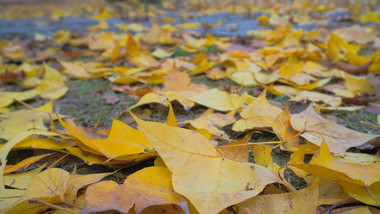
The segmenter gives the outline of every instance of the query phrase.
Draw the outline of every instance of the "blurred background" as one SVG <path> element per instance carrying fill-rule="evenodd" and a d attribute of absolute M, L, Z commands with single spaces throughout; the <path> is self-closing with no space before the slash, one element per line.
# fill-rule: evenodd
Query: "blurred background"
<path fill-rule="evenodd" d="M 53 37 L 55 32 L 59 30 L 80 31 L 86 31 L 88 26 L 97 24 L 101 20 L 105 20 L 110 27 L 110 31 L 120 30 L 114 24 L 125 24 L 138 23 L 147 28 L 154 22 L 160 25 L 169 25 L 178 26 L 182 24 L 190 24 L 180 28 L 196 30 L 199 34 L 210 33 L 220 36 L 244 36 L 250 30 L 263 28 L 271 26 L 291 24 L 295 28 L 301 28 L 307 30 L 313 29 L 319 26 L 334 27 L 340 27 L 360 23 L 365 23 L 376 27 L 379 23 L 379 0 L 248 0 L 229 0 L 225 1 L 217 0 L 94 0 L 85 0 L 81 1 L 69 0 L 0 0 L 0 37 L 10 38 L 15 37 L 27 38 L 32 37 L 37 33 Z"/>

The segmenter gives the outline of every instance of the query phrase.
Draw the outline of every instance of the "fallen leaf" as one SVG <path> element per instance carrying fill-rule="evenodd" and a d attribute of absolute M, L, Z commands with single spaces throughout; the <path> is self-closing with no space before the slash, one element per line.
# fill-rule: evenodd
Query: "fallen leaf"
<path fill-rule="evenodd" d="M 213 68 L 208 71 L 206 71 L 206 76 L 211 79 L 216 80 L 222 79 L 226 77 L 226 76 L 225 72 L 220 69 L 221 68 L 216 67 L 214 68 Z"/>
<path fill-rule="evenodd" d="M 114 105 L 120 101 L 120 99 L 116 96 L 107 92 L 103 94 L 103 98 L 105 99 L 108 104 Z"/>
<path fill-rule="evenodd" d="M 208 110 L 198 117 L 193 120 L 183 122 L 186 123 L 190 123 L 194 128 L 199 129 L 206 129 L 211 134 L 215 136 L 223 137 L 224 138 L 228 138 L 228 135 L 223 131 L 219 129 L 223 127 L 233 123 L 236 121 L 234 117 L 227 114 L 215 113 L 214 114 L 212 109 L 210 109 L 211 111 Z"/>
<path fill-rule="evenodd" d="M 338 107 L 340 106 L 342 102 L 342 98 L 325 94 L 317 92 L 311 91 L 303 91 L 299 93 L 297 93 L 299 94 L 291 99 L 291 100 L 295 101 L 308 100 L 313 102 L 314 103 L 322 103 L 325 105 L 337 108 Z"/>
<path fill-rule="evenodd" d="M 380 23 L 379 14 L 375 11 L 368 11 L 364 13 L 359 17 L 360 22 L 362 23 L 371 22 L 376 23 Z"/>
<path fill-rule="evenodd" d="M 22 197 L 20 198 L 12 204 L 7 207 L 2 207 L 4 212 L 11 213 L 19 209 L 25 209 L 29 208 L 28 203 L 28 199 L 42 199 L 47 202 L 53 203 L 63 201 L 65 190 L 66 192 L 67 182 L 69 178 L 69 173 L 64 170 L 56 168 L 52 168 L 44 171 L 32 178 L 28 187 Z"/>
<path fill-rule="evenodd" d="M 67 182 L 67 184 L 66 191 L 64 197 L 65 202 L 72 203 L 76 202 L 77 197 L 77 193 L 79 189 L 90 184 L 99 182 L 99 181 L 105 177 L 110 175 L 114 173 L 99 173 L 97 174 L 82 174 L 84 175 L 78 174 L 71 174 Z"/>
<path fill-rule="evenodd" d="M 293 192 L 280 194 L 260 195 L 245 201 L 236 205 L 239 209 L 239 213 L 243 214 L 258 213 L 270 213 L 274 214 L 287 213 L 315 213 L 318 205 L 318 184 L 315 184 L 307 188 Z"/>
<path fill-rule="evenodd" d="M 35 89 L 39 96 L 43 97 L 41 98 L 54 99 L 52 100 L 58 99 L 65 95 L 68 89 L 65 85 L 64 82 L 64 77 L 56 70 L 46 65 L 44 65 L 45 72 L 43 80 L 41 82 Z"/>
<path fill-rule="evenodd" d="M 164 84 L 164 88 L 160 91 L 154 91 L 143 96 L 139 101 L 139 102 L 132 106 L 131 109 L 144 104 L 153 103 L 158 103 L 167 106 L 167 102 L 166 99 L 169 99 L 171 101 L 176 100 L 187 110 L 194 106 L 194 102 L 190 98 L 194 96 L 207 89 L 207 86 L 201 85 L 192 84 L 189 75 L 183 72 L 180 72 L 177 67 L 173 64 L 172 70 L 168 73 L 165 79 Z"/>
<path fill-rule="evenodd" d="M 170 102 L 168 100 L 169 112 L 167 118 L 166 124 L 169 126 L 176 127 L 178 127 L 177 121 L 175 115 L 173 108 Z"/>
<path fill-rule="evenodd" d="M 158 48 L 153 52 L 151 53 L 152 55 L 153 56 L 160 59 L 171 57 L 174 53 L 175 52 L 168 52 L 162 49 Z"/>
<path fill-rule="evenodd" d="M 34 98 L 38 94 L 36 90 L 32 89 L 30 90 L 28 90 L 20 92 L 0 92 L 0 107 L 6 107 L 10 105 L 15 101 L 22 101 Z"/>
<path fill-rule="evenodd" d="M 238 120 L 233 126 L 232 129 L 235 131 L 243 131 L 257 128 L 272 127 L 273 124 L 278 114 L 279 114 L 283 111 L 276 106 L 271 105 L 266 98 L 266 91 L 265 91 L 253 101 L 245 108 L 243 110 L 240 114 L 243 119 Z"/>
<path fill-rule="evenodd" d="M 248 145 L 246 145 L 250 139 L 252 135 L 252 133 L 251 133 L 249 134 L 248 134 L 242 139 L 238 141 L 232 143 L 226 144 L 228 145 L 220 146 L 216 147 L 217 150 L 224 155 L 225 155 L 225 157 L 231 160 L 242 162 L 248 162 L 249 158 L 248 147 Z"/>
<path fill-rule="evenodd" d="M 5 143 L 3 147 L 0 148 L 0 160 L 2 164 L 4 164 L 9 153 L 11 149 L 19 143 L 26 139 L 27 139 L 31 136 L 38 135 L 46 136 L 48 137 L 57 135 L 57 134 L 52 132 L 46 131 L 24 131 L 26 132 L 21 132 L 19 133 L 13 138 L 6 143 Z M 0 181 L 1 179 L 2 173 L 1 175 L 0 173 Z"/>
<path fill-rule="evenodd" d="M 350 74 L 357 75 L 366 74 L 369 72 L 369 68 L 370 68 L 374 61 L 375 60 L 372 60 L 362 65 L 351 65 L 340 61 L 334 62 L 334 65 L 339 69 L 345 71 Z"/>
<path fill-rule="evenodd" d="M 362 105 L 368 105 L 369 103 L 376 102 L 380 100 L 380 97 L 357 97 L 353 98 L 342 98 L 343 102 L 347 104 Z"/>
<path fill-rule="evenodd" d="M 75 63 L 59 60 L 59 61 L 63 67 L 64 67 L 66 72 L 70 75 L 77 78 L 81 78 L 85 79 L 86 78 L 90 78 L 90 74 L 81 66 Z"/>
<path fill-rule="evenodd" d="M 10 187 L 22 190 L 25 190 L 28 186 L 33 177 L 34 177 L 39 174 L 46 165 L 47 164 L 45 164 L 40 167 L 26 172 L 16 173 L 8 174 L 3 177 L 5 185 Z"/>
<path fill-rule="evenodd" d="M 299 135 L 315 145 L 320 146 L 324 140 L 330 148 L 333 153 L 345 154 L 347 149 L 358 146 L 362 145 L 375 138 L 379 137 L 378 135 L 368 134 L 358 132 L 339 125 L 331 121 L 324 118 L 320 115 L 315 112 L 312 105 L 309 105 L 307 109 L 297 114 L 291 114 L 291 124 L 294 129 L 303 133 Z"/>
<path fill-rule="evenodd" d="M 352 197 L 347 194 L 344 190 L 338 183 L 337 181 L 332 180 L 325 178 L 318 177 L 320 178 L 319 187 L 318 205 L 332 205 L 343 202 L 352 201 Z M 296 168 L 291 168 L 294 169 L 298 169 Z M 310 174 L 309 177 L 311 177 Z"/>
<path fill-rule="evenodd" d="M 7 72 L 3 74 L 0 74 L 0 84 L 7 84 L 12 83 L 18 81 L 20 81 L 26 77 L 25 72 L 21 71 L 11 72 Z"/>
<path fill-rule="evenodd" d="M 364 164 L 347 163 L 334 160 L 334 159 L 330 152 L 327 144 L 323 142 L 319 151 L 313 158 L 309 164 L 289 164 L 292 166 L 312 174 L 328 178 L 337 181 L 350 196 L 369 205 L 380 206 L 378 199 L 380 197 L 380 177 L 378 172 L 380 168 L 380 163 Z"/>
<path fill-rule="evenodd" d="M 252 150 L 252 152 L 255 162 L 256 163 L 274 171 L 277 173 L 279 172 L 280 166 L 273 162 L 272 155 L 271 156 L 272 149 L 270 146 L 266 145 L 256 145 Z"/>
<path fill-rule="evenodd" d="M 280 140 L 284 142 L 284 143 L 280 145 L 285 149 L 298 150 L 299 140 L 298 131 L 294 129 L 291 125 L 290 121 L 291 115 L 288 108 L 288 105 L 286 105 L 284 110 L 279 114 L 278 115 L 273 123 L 272 128 L 275 133 Z"/>
<path fill-rule="evenodd" d="M 138 213 L 151 206 L 169 204 L 178 204 L 187 214 L 188 212 L 187 202 L 185 198 L 174 191 L 172 186 L 171 173 L 167 168 L 159 167 L 147 167 L 127 177 L 122 186 L 113 181 L 104 181 L 94 184 L 87 188 L 85 195 L 86 206 L 82 211 L 82 213 L 88 213 L 112 210 L 116 210 L 120 212 L 127 213 L 133 206 L 137 213 Z"/>
<path fill-rule="evenodd" d="M 39 108 L 28 110 L 21 110 L 13 112 L 4 113 L 0 115 L 0 138 L 4 139 L 9 140 L 16 136 L 20 132 L 32 130 L 47 130 L 44 123 L 49 120 L 49 113 L 52 113 L 53 109 L 52 108 L 52 102 L 50 102 Z"/>
<path fill-rule="evenodd" d="M 241 95 L 236 94 L 227 92 L 216 88 L 203 92 L 198 95 L 191 98 L 191 100 L 197 103 L 219 111 L 229 111 L 236 110 L 242 106 L 245 102 L 248 96 L 246 92 Z"/>
<path fill-rule="evenodd" d="M 23 140 L 14 146 L 13 146 L 12 150 L 19 149 L 40 149 L 57 151 L 61 151 L 65 149 L 67 149 L 76 145 L 75 142 L 71 141 L 63 141 L 59 142 L 52 140 L 44 138 L 31 138 L 29 139 Z"/>
<path fill-rule="evenodd" d="M 141 131 L 134 129 L 118 120 L 114 120 L 108 137 L 106 138 L 95 133 L 87 131 L 83 128 L 75 125 L 74 121 L 67 120 L 64 123 L 61 119 L 60 122 L 63 127 L 79 141 L 78 145 L 82 150 L 98 155 L 102 155 L 110 159 L 118 160 L 131 164 L 135 164 L 144 160 L 154 157 L 155 153 L 151 150 L 149 142 Z"/>
<path fill-rule="evenodd" d="M 257 195 L 267 184 L 279 181 L 277 176 L 272 172 L 258 165 L 252 165 L 245 163 L 236 162 L 225 158 L 219 154 L 212 143 L 200 134 L 193 131 L 175 127 L 171 127 L 163 124 L 144 121 L 133 115 L 137 123 L 166 164 L 173 173 L 172 177 L 174 190 L 188 198 L 200 213 L 217 213 L 229 206 Z M 205 163 L 207 163 L 207 167 L 203 167 Z"/>
<path fill-rule="evenodd" d="M 4 170 L 4 174 L 8 174 L 13 172 L 17 172 L 17 171 L 22 169 L 46 157 L 52 155 L 50 154 L 43 154 L 45 155 L 41 155 L 27 158 L 14 165 L 6 165 Z"/>

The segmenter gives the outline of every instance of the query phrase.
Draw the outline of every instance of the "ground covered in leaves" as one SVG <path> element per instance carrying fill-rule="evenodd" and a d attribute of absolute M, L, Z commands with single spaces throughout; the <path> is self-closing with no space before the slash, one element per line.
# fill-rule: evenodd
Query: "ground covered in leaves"
<path fill-rule="evenodd" d="M 0 9 L 0 207 L 1 213 L 248 213 L 380 213 L 380 157 L 378 152 L 380 128 L 380 35 L 377 31 L 380 21 L 377 2 L 371 1 L 348 2 L 335 0 L 329 4 L 307 1 L 272 3 L 261 1 L 245 1 L 228 3 L 181 1 L 164 1 L 146 4 L 136 1 L 91 1 L 72 5 L 71 1 L 56 3 L 36 0 L 34 4 L 5 4 Z"/>

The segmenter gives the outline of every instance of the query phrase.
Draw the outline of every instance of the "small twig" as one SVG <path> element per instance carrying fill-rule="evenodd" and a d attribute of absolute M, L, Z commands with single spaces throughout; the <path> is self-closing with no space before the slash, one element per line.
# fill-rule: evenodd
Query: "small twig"
<path fill-rule="evenodd" d="M 58 206 L 54 204 L 49 203 L 38 199 L 28 199 L 29 203 L 35 203 L 42 204 L 49 207 L 59 210 L 61 210 L 65 211 L 69 213 L 75 214 L 79 214 L 79 212 L 76 212 L 63 207 Z"/>
<path fill-rule="evenodd" d="M 71 154 L 69 153 L 66 154 L 57 160 L 46 169 L 49 169 L 53 167 L 60 161 L 69 155 Z"/>
<path fill-rule="evenodd" d="M 378 130 L 380 130 L 380 128 L 366 119 L 363 121 L 362 120 L 363 123 L 369 125 L 375 129 Z"/>
<path fill-rule="evenodd" d="M 284 142 L 280 141 L 275 141 L 271 142 L 265 142 L 249 143 L 242 144 L 228 145 L 215 147 L 218 148 L 225 148 L 234 147 L 249 146 L 261 145 L 270 144 L 281 144 Z"/>
<path fill-rule="evenodd" d="M 8 197 L 0 197 L 0 201 L 1 200 L 12 198 L 20 198 L 24 196 L 10 196 Z"/>
<path fill-rule="evenodd" d="M 380 208 L 380 202 L 378 200 L 369 189 L 369 188 L 366 184 L 365 188 L 366 190 L 376 202 Z"/>
<path fill-rule="evenodd" d="M 367 206 L 367 204 L 361 202 L 353 201 L 344 201 L 346 202 L 341 202 L 333 205 L 321 212 L 321 214 L 323 214 L 328 211 L 330 213 L 328 214 L 332 214 L 333 209 L 344 206 L 345 205 L 351 205 L 346 207 L 357 206 L 358 206 L 362 205 Z"/>
<path fill-rule="evenodd" d="M 328 211 L 329 214 L 332 214 L 333 209 L 334 209 L 343 205 L 346 205 L 356 203 L 356 202 L 349 201 L 347 202 L 341 202 L 333 205 L 321 212 L 321 214 L 323 214 Z"/>
<path fill-rule="evenodd" d="M 232 142 L 236 142 L 236 140 L 226 138 L 218 136 L 214 136 L 214 139 L 218 139 L 227 141 Z"/>
<path fill-rule="evenodd" d="M 20 100 L 16 100 L 16 102 L 18 102 L 26 107 L 32 109 L 32 110 L 36 109 L 32 106 Z"/>

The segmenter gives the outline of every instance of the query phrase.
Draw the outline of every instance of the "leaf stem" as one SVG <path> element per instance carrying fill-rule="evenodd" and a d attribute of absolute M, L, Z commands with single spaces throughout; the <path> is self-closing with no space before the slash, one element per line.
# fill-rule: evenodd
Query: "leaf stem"
<path fill-rule="evenodd" d="M 270 144 L 281 144 L 284 142 L 282 141 L 274 141 L 272 142 L 260 142 L 252 143 L 238 144 L 232 145 L 218 146 L 215 148 L 225 148 L 234 147 L 249 146 L 261 145 Z"/>
<path fill-rule="evenodd" d="M 366 185 L 365 188 L 366 190 L 376 202 L 380 208 L 380 202 L 379 201 L 375 196 L 369 189 L 368 185 Z"/>
<path fill-rule="evenodd" d="M 66 154 L 62 156 L 62 157 L 57 160 L 46 169 L 49 169 L 55 166 L 56 164 L 69 155 L 71 154 L 69 153 Z"/>
<path fill-rule="evenodd" d="M 75 214 L 79 214 L 79 212 L 76 212 L 63 207 L 57 206 L 57 205 L 46 202 L 39 199 L 28 199 L 29 203 L 35 203 L 42 204 L 49 207 L 59 210 L 61 210 L 65 211 L 69 213 Z"/>

